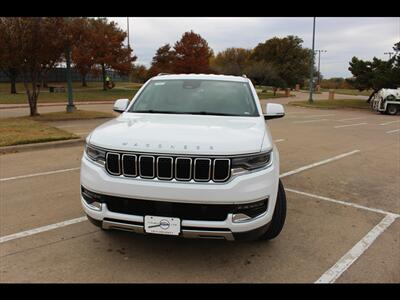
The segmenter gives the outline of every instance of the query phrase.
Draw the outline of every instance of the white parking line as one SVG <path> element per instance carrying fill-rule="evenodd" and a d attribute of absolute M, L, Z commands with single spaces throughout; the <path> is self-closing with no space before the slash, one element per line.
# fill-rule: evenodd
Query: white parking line
<path fill-rule="evenodd" d="M 314 283 L 333 283 L 355 262 L 373 243 L 376 239 L 378 237 L 393 223 L 396 218 L 393 214 L 388 214 L 370 231 L 342 257 L 328 270 Z"/>
<path fill-rule="evenodd" d="M 327 159 L 308 165 L 304 166 L 294 170 L 281 174 L 280 177 L 281 178 L 298 173 L 315 167 L 318 166 L 343 158 L 356 153 L 360 152 L 360 150 L 355 150 L 348 152 L 335 156 L 331 158 Z"/>
<path fill-rule="evenodd" d="M 27 178 L 39 176 L 45 175 L 49 175 L 53 174 L 66 172 L 78 170 L 80 169 L 80 167 L 76 167 L 76 168 L 63 169 L 51 171 L 38 173 L 31 174 L 18 176 L 5 178 L 1 178 L 0 181 L 0 182 L 12 180 Z"/>
<path fill-rule="evenodd" d="M 385 132 L 389 134 L 391 133 L 400 132 L 400 129 L 394 129 L 396 130 L 392 130 Z"/>
<path fill-rule="evenodd" d="M 361 205 L 350 202 L 338 200 L 327 197 L 321 196 L 300 191 L 288 188 L 285 187 L 285 191 L 286 191 L 302 195 L 309 197 L 314 198 L 321 200 L 335 203 L 343 205 L 361 209 L 369 211 L 386 215 L 390 214 L 396 216 L 396 217 L 400 217 L 400 215 L 390 212 L 375 208 L 371 208 L 366 206 Z"/>
<path fill-rule="evenodd" d="M 321 115 L 310 115 L 302 117 L 305 118 L 319 117 L 332 116 L 336 114 L 323 114 Z"/>
<path fill-rule="evenodd" d="M 318 119 L 314 120 L 313 118 L 313 120 L 297 121 L 291 122 L 295 124 L 302 123 L 306 123 L 317 122 L 324 121 L 328 121 L 328 119 Z"/>
<path fill-rule="evenodd" d="M 0 244 L 8 241 L 20 238 L 29 236 L 43 232 L 44 232 L 73 224 L 79 223 L 87 220 L 86 216 L 82 217 L 81 217 L 61 222 L 37 228 L 5 236 L 0 237 Z"/>
<path fill-rule="evenodd" d="M 368 123 L 358 123 L 356 124 L 350 124 L 342 125 L 334 126 L 334 128 L 340 128 L 354 126 L 366 125 Z"/>
<path fill-rule="evenodd" d="M 358 117 L 354 118 L 349 118 L 337 120 L 338 121 L 342 122 L 345 121 L 356 120 L 361 119 L 365 119 L 365 117 Z"/>
<path fill-rule="evenodd" d="M 276 143 L 277 143 L 285 141 L 285 139 L 278 139 L 273 141 L 275 142 Z"/>
<path fill-rule="evenodd" d="M 384 123 L 378 124 L 381 125 L 386 125 L 395 123 L 399 123 L 400 121 L 400 120 L 395 120 L 397 121 L 392 121 Z"/>

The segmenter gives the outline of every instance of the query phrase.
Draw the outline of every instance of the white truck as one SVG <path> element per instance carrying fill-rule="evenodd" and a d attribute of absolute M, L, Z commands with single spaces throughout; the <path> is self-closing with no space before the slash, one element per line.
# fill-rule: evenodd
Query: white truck
<path fill-rule="evenodd" d="M 253 239 L 271 239 L 277 237 L 285 223 L 286 209 L 286 200 L 284 188 L 279 178 L 279 154 L 265 120 L 284 117 L 284 107 L 279 104 L 268 103 L 264 114 L 251 80 L 244 77 L 216 75 L 188 74 L 156 76 L 145 83 L 132 100 L 122 99 L 116 101 L 114 109 L 122 115 L 96 128 L 88 135 L 81 166 L 81 200 L 83 208 L 91 222 L 105 230 L 115 229 L 148 234 L 159 234 L 193 238 L 207 238 L 233 240 Z"/>
<path fill-rule="evenodd" d="M 378 92 L 375 95 L 371 101 L 371 105 L 372 109 L 379 112 L 383 114 L 396 115 L 399 111 L 400 113 L 400 88 L 396 88 L 398 89 L 382 89 Z"/>

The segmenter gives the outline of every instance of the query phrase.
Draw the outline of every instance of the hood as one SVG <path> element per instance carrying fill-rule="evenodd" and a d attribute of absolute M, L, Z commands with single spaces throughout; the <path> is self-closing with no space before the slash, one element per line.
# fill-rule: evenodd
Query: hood
<path fill-rule="evenodd" d="M 191 115 L 168 114 L 123 113 L 122 115 L 97 127 L 91 134 L 89 138 L 90 143 L 103 148 L 127 151 L 177 154 L 212 155 L 229 155 L 259 152 L 263 143 L 268 148 L 272 147 L 263 119 L 258 117 L 241 117 L 219 116 Z M 264 137 L 270 141 L 264 141 Z"/>

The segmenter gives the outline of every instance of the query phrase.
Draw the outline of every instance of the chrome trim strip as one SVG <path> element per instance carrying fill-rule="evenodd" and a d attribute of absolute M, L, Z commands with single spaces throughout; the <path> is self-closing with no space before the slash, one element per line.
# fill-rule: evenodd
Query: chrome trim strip
<path fill-rule="evenodd" d="M 180 236 L 186 238 L 197 238 L 220 239 L 224 239 L 232 241 L 235 239 L 231 231 L 204 230 L 196 230 L 182 229 Z M 126 223 L 104 220 L 102 223 L 102 228 L 107 229 L 113 229 L 133 232 L 142 234 L 145 233 L 143 225 L 130 224 Z"/>
<path fill-rule="evenodd" d="M 215 182 L 222 182 L 228 179 L 231 175 L 231 160 L 229 159 L 214 159 L 213 164 L 213 169 L 212 180 Z M 227 172 L 228 176 L 223 179 L 215 179 L 215 162 L 218 161 L 225 161 L 227 160 L 228 162 L 228 168 Z"/>
<path fill-rule="evenodd" d="M 231 231 L 217 231 L 197 230 L 188 230 L 182 229 L 182 237 L 187 238 L 198 238 L 219 239 L 224 239 L 232 241 L 234 240 L 234 237 Z"/>
<path fill-rule="evenodd" d="M 179 181 L 189 181 L 191 180 L 192 168 L 192 158 L 184 157 L 177 157 L 175 160 L 175 179 Z M 177 170 L 178 160 L 189 160 L 190 162 L 190 173 L 188 178 L 181 178 L 177 176 Z"/>
<path fill-rule="evenodd" d="M 113 175 L 119 176 L 120 174 L 121 176 L 121 171 L 120 160 L 121 158 L 119 153 L 111 152 L 107 152 L 106 155 L 106 161 L 105 165 L 107 172 Z M 117 155 L 118 157 L 118 168 L 119 172 L 117 173 L 111 172 L 108 168 L 108 157 L 110 154 Z"/>
<path fill-rule="evenodd" d="M 140 155 L 139 158 L 139 176 L 142 178 L 147 178 L 151 179 L 155 178 L 155 158 L 154 156 L 146 155 Z M 141 165 L 141 160 L 143 157 L 147 157 L 152 158 L 153 172 L 152 171 L 153 176 L 149 176 L 143 175 L 141 173 L 141 168 L 140 163 Z"/>
<path fill-rule="evenodd" d="M 158 156 L 156 162 L 157 178 L 167 180 L 169 180 L 173 178 L 173 161 L 174 161 L 172 157 L 162 156 Z M 171 176 L 169 177 L 163 177 L 159 176 L 159 159 L 161 158 L 170 159 L 171 161 Z"/>
<path fill-rule="evenodd" d="M 122 165 L 122 171 L 121 173 L 126 177 L 136 177 L 138 176 L 137 167 L 138 162 L 137 159 L 137 155 L 126 154 L 122 154 L 122 159 L 121 157 Z M 124 173 L 124 158 L 125 156 L 134 157 L 135 157 L 135 162 L 134 167 L 135 171 L 135 175 L 128 175 Z"/>
<path fill-rule="evenodd" d="M 144 227 L 141 225 L 130 224 L 124 223 L 116 222 L 105 220 L 102 223 L 102 228 L 105 229 L 114 229 L 128 231 L 132 231 L 138 233 L 144 233 Z"/>
<path fill-rule="evenodd" d="M 194 161 L 194 171 L 193 178 L 195 181 L 202 182 L 206 182 L 210 180 L 211 178 L 211 159 L 209 158 L 195 158 Z M 196 164 L 197 160 L 207 160 L 209 161 L 208 166 L 209 167 L 208 178 L 206 179 L 196 179 Z"/>

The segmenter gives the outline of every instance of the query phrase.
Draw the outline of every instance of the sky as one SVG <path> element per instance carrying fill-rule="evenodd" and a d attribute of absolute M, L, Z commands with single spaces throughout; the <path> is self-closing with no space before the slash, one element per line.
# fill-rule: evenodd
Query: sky
<path fill-rule="evenodd" d="M 192 30 L 205 38 L 215 54 L 229 47 L 254 48 L 259 43 L 274 37 L 284 37 L 288 35 L 296 35 L 303 39 L 303 47 L 312 48 L 312 17 L 192 17 L 129 17 L 130 43 L 135 55 L 138 57 L 136 63 L 149 67 L 153 56 L 158 48 L 167 43 L 172 45 L 179 40 L 184 32 Z M 326 54 L 321 52 L 321 72 L 324 78 L 339 77 L 350 77 L 352 73 L 348 72 L 349 62 L 353 56 L 363 59 L 369 60 L 375 57 L 387 60 L 389 56 L 383 53 L 388 52 L 393 52 L 393 45 L 400 40 L 400 17 L 316 17 L 315 49 L 327 50 Z M 108 20 L 117 22 L 122 30 L 127 30 L 127 17 L 112 17 Z"/>

